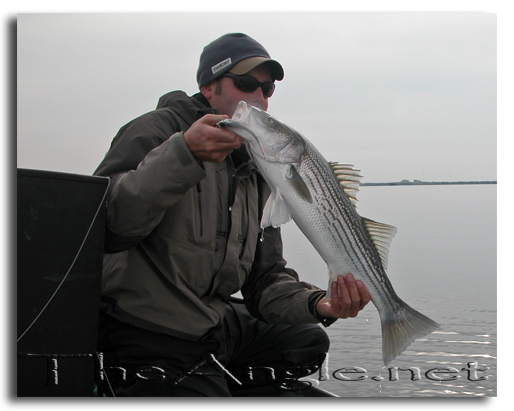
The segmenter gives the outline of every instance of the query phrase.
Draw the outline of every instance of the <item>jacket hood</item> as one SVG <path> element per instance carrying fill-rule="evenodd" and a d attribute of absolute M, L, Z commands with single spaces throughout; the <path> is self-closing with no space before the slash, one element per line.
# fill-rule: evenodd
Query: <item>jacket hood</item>
<path fill-rule="evenodd" d="M 158 99 L 157 109 L 164 109 L 166 108 L 171 109 L 179 113 L 186 112 L 196 112 L 196 120 L 206 114 L 219 114 L 219 111 L 215 108 L 211 108 L 208 102 L 200 92 L 190 97 L 184 91 L 173 91 L 163 95 Z"/>

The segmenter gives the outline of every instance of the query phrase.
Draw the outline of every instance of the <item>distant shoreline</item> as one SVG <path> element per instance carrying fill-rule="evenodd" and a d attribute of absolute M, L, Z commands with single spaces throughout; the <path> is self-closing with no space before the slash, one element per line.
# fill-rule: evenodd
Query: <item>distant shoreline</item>
<path fill-rule="evenodd" d="M 449 182 L 445 181 L 437 182 L 428 182 L 416 180 L 412 181 L 412 182 L 407 180 L 403 180 L 400 182 L 372 183 L 361 183 L 360 186 L 402 186 L 425 185 L 460 185 L 483 184 L 497 184 L 497 181 L 461 181 Z"/>

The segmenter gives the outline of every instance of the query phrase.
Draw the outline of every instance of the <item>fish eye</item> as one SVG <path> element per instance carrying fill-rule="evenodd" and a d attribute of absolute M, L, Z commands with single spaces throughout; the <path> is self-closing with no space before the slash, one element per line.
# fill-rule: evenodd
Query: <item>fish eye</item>
<path fill-rule="evenodd" d="M 271 117 L 265 117 L 265 121 L 269 126 L 273 127 L 275 126 L 277 122 Z"/>

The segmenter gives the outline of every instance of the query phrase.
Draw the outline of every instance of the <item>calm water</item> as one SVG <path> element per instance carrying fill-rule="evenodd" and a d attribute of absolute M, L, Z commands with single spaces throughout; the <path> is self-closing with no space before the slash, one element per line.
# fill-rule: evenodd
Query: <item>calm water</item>
<path fill-rule="evenodd" d="M 371 303 L 354 319 L 340 320 L 327 329 L 332 343 L 320 386 L 341 396 L 363 397 L 480 396 L 496 396 L 497 373 L 496 356 L 496 185 L 464 185 L 460 186 L 410 186 L 360 187 L 358 209 L 360 215 L 395 226 L 399 229 L 390 249 L 388 274 L 398 295 L 410 305 L 441 324 L 442 329 L 414 342 L 406 351 L 385 368 L 382 363 L 380 323 L 377 311 Z M 327 267 L 293 222 L 283 227 L 284 254 L 289 266 L 298 270 L 301 279 L 326 289 Z"/>

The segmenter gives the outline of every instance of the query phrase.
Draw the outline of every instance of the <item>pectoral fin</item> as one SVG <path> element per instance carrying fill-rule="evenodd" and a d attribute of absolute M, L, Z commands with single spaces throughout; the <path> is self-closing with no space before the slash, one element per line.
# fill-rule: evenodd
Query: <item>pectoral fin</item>
<path fill-rule="evenodd" d="M 312 203 L 312 197 L 308 188 L 306 184 L 303 179 L 296 170 L 296 168 L 292 165 L 290 165 L 287 174 L 286 173 L 287 180 L 291 185 L 295 191 L 301 198 L 310 203 Z"/>
<path fill-rule="evenodd" d="M 287 206 L 287 204 L 281 195 L 279 191 L 273 191 L 266 203 L 263 210 L 263 214 L 261 222 L 261 227 L 265 228 L 270 226 L 277 227 L 290 221 L 292 218 Z"/>

